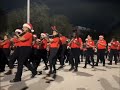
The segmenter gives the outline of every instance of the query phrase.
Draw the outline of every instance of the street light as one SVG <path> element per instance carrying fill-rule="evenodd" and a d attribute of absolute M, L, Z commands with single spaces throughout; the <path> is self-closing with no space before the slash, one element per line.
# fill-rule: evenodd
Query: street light
<path fill-rule="evenodd" d="M 27 23 L 30 23 L 30 0 L 27 0 Z"/>

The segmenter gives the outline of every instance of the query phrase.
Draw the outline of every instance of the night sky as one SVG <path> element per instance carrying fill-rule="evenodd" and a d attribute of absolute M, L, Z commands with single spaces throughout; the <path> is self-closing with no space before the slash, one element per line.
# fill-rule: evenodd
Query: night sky
<path fill-rule="evenodd" d="M 74 26 L 78 25 L 92 28 L 98 30 L 96 31 L 104 32 L 102 31 L 108 32 L 111 28 L 113 26 L 120 22 L 120 0 L 31 0 L 31 2 L 43 3 L 47 5 L 50 9 L 50 12 L 53 14 L 61 14 L 67 16 L 70 20 L 70 21 Z M 28 0 L 0 0 L 0 7 L 1 9 L 7 11 L 5 12 L 9 12 L 17 8 L 22 8 L 26 6 L 26 1 Z"/>

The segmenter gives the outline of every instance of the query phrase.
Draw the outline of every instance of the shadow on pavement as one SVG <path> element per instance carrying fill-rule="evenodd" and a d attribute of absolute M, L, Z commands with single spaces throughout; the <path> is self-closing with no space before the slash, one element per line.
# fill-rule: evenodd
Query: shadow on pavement
<path fill-rule="evenodd" d="M 20 82 L 12 83 L 8 85 L 4 86 L 1 87 L 3 88 L 9 86 L 8 90 L 26 90 L 28 88 L 25 83 L 27 81 L 32 79 L 30 78 L 25 80 L 24 80 Z M 12 80 L 11 77 L 10 79 Z"/>
<path fill-rule="evenodd" d="M 27 90 L 45 90 L 51 85 L 49 83 L 45 83 L 45 80 L 44 79 L 40 79 L 39 81 L 33 84 L 31 84 Z"/>
<path fill-rule="evenodd" d="M 78 72 L 76 74 L 79 76 L 81 76 L 90 77 L 94 75 L 84 72 Z"/>
<path fill-rule="evenodd" d="M 69 72 L 69 70 L 67 69 L 62 70 L 65 72 Z"/>
<path fill-rule="evenodd" d="M 108 71 L 104 69 L 102 69 L 98 68 L 100 69 L 97 68 L 93 68 L 95 69 L 91 71 Z"/>
<path fill-rule="evenodd" d="M 46 83 L 46 80 L 44 79 L 40 79 L 39 81 L 33 84 L 31 84 L 27 90 L 45 90 L 52 84 L 50 83 Z M 57 75 L 55 79 L 54 77 L 55 81 L 52 82 L 55 82 L 59 83 L 63 81 L 64 81 L 63 77 Z"/>
<path fill-rule="evenodd" d="M 115 69 L 120 68 L 120 67 L 110 66 L 106 66 L 107 69 L 113 69 L 111 68 Z"/>
<path fill-rule="evenodd" d="M 28 88 L 25 83 L 25 81 L 20 81 L 22 82 L 18 82 L 11 85 L 8 89 L 9 90 L 26 90 L 26 88 Z"/>
<path fill-rule="evenodd" d="M 87 90 L 84 88 L 78 88 L 75 90 Z"/>
<path fill-rule="evenodd" d="M 112 76 L 114 79 L 119 85 L 120 87 L 120 77 L 113 75 Z"/>
<path fill-rule="evenodd" d="M 2 78 L 1 82 L 9 81 L 11 81 L 9 80 L 14 78 L 14 75 L 5 75 L 3 79 Z"/>
<path fill-rule="evenodd" d="M 55 82 L 59 83 L 65 80 L 64 79 L 64 78 L 60 76 L 57 75 L 55 79 Z"/>
<path fill-rule="evenodd" d="M 112 87 L 112 86 L 106 79 L 102 78 L 100 80 L 101 85 L 104 89 L 105 90 L 119 90 L 119 89 Z"/>

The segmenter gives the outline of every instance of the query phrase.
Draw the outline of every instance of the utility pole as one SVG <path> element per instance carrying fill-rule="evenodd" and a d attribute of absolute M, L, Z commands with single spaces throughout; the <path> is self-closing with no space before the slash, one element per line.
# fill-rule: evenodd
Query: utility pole
<path fill-rule="evenodd" d="M 27 0 L 27 23 L 30 23 L 30 0 Z"/>

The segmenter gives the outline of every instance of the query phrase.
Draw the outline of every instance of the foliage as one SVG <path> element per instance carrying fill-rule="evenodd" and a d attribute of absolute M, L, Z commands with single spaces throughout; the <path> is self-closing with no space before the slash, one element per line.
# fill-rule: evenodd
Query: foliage
<path fill-rule="evenodd" d="M 69 22 L 68 18 L 66 16 L 62 15 L 50 15 L 49 13 L 50 9 L 45 5 L 44 4 L 40 4 L 40 5 L 36 3 L 35 3 L 31 5 L 31 15 L 30 13 L 31 20 L 30 20 L 34 27 L 35 32 L 38 33 L 45 32 L 50 33 L 51 31 L 51 25 L 56 25 L 59 31 L 64 34 L 66 35 L 72 30 L 72 26 Z M 22 24 L 26 22 L 26 16 L 27 18 L 26 12 L 26 8 L 22 8 L 24 9 L 18 9 L 8 13 L 8 27 L 7 31 L 8 33 L 15 32 L 13 31 L 17 28 L 22 28 Z"/>

